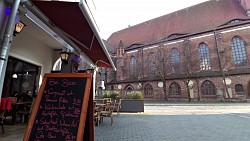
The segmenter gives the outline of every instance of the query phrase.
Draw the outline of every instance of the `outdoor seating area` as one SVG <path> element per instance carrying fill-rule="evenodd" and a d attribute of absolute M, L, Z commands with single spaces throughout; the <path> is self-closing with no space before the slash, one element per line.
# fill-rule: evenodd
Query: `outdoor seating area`
<path fill-rule="evenodd" d="M 1 98 L 0 107 L 0 123 L 2 130 L 2 134 L 6 133 L 5 132 L 4 129 L 4 125 L 9 125 L 14 126 L 18 123 L 27 123 L 32 110 L 33 105 L 34 105 L 36 98 L 34 98 L 30 101 L 24 101 L 21 99 L 18 100 L 17 97 L 9 97 L 5 98 Z"/>
<path fill-rule="evenodd" d="M 114 122 L 113 115 L 114 110 L 116 113 L 117 111 L 117 115 L 118 117 L 121 107 L 121 99 L 117 100 L 113 100 L 110 98 L 105 98 L 103 99 L 98 99 L 94 100 L 94 121 L 96 126 L 98 126 L 103 122 L 103 118 L 110 118 L 110 125 L 112 126 Z"/>

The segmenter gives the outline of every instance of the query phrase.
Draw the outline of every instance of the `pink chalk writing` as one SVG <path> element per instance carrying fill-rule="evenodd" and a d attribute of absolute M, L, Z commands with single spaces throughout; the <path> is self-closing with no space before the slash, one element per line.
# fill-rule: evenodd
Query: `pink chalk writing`
<path fill-rule="evenodd" d="M 48 138 L 50 138 L 55 139 L 56 137 L 55 133 L 54 136 L 52 132 L 49 132 L 48 134 Z"/>
<path fill-rule="evenodd" d="M 59 100 L 60 103 L 68 103 L 68 100 L 64 97 L 60 97 Z"/>
<path fill-rule="evenodd" d="M 33 126 L 36 127 L 31 130 L 35 132 L 33 132 L 32 137 L 29 141 L 36 141 L 45 140 L 49 141 L 58 140 L 75 141 L 77 137 L 77 133 L 80 120 L 81 111 L 83 99 L 84 94 L 83 87 L 78 88 L 80 84 L 84 84 L 84 81 L 80 81 L 74 78 L 67 78 L 63 79 L 59 78 L 49 78 L 44 89 L 41 101 L 38 110 L 36 118 Z"/>
<path fill-rule="evenodd" d="M 60 102 L 58 106 L 56 106 L 53 104 L 51 104 L 45 103 L 45 108 L 43 109 L 48 110 L 65 110 L 66 109 L 64 104 L 60 104 Z"/>
<path fill-rule="evenodd" d="M 40 139 L 45 137 L 42 131 L 40 131 L 36 133 L 36 138 Z"/>
<path fill-rule="evenodd" d="M 74 86 L 78 83 L 74 82 L 69 82 L 69 80 L 67 79 L 63 79 L 61 85 L 63 87 Z"/>
<path fill-rule="evenodd" d="M 56 111 L 51 111 L 43 110 L 42 112 L 42 116 L 49 116 L 50 118 L 54 118 L 53 117 L 58 115 Z"/>
<path fill-rule="evenodd" d="M 53 85 L 61 84 L 59 82 L 53 79 L 49 79 L 48 81 L 50 82 L 48 84 L 51 86 L 55 86 Z"/>

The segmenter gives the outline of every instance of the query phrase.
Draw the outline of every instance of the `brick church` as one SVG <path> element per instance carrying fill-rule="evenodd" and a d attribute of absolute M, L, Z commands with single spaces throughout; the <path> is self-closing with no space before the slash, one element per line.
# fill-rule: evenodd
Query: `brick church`
<path fill-rule="evenodd" d="M 109 70 L 105 70 L 105 78 L 103 78 L 107 90 L 115 90 L 119 91 L 124 95 L 129 91 L 142 91 L 144 95 L 145 100 L 194 101 L 224 101 L 228 100 L 243 101 L 250 99 L 250 7 L 250 0 L 212 0 L 177 11 L 127 28 L 113 33 L 105 43 L 117 67 L 117 71 Z"/>

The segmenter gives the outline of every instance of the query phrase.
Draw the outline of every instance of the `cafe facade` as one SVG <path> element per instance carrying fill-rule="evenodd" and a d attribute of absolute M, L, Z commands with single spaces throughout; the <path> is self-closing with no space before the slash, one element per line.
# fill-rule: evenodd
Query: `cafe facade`
<path fill-rule="evenodd" d="M 114 67 L 113 63 L 110 63 L 111 60 L 107 53 L 93 22 L 91 16 L 89 16 L 88 9 L 83 5 L 87 3 L 79 2 L 70 2 L 50 1 L 41 1 L 41 2 L 25 0 L 20 0 L 12 23 L 9 22 L 14 11 L 15 13 L 14 6 L 17 2 L 15 1 L 4 0 L 0 2 L 0 40 L 2 45 L 1 48 L 1 60 L 3 63 L 1 71 L 3 78 L 1 78 L 3 82 L 1 97 L 6 97 L 13 96 L 16 92 L 20 93 L 28 91 L 32 91 L 33 95 L 37 93 L 42 82 L 42 79 L 45 73 L 53 72 L 53 69 L 60 69 L 61 67 L 68 72 L 72 72 L 75 64 L 79 64 L 80 60 L 86 65 L 80 67 L 84 69 L 95 69 L 100 66 L 109 67 Z M 58 14 L 59 8 L 68 8 L 77 20 L 83 20 L 78 24 L 83 24 L 76 35 L 71 34 L 70 31 L 66 31 L 62 28 L 71 24 L 75 27 L 71 22 L 77 23 L 72 19 L 65 25 L 63 21 L 56 20 L 53 14 Z M 4 46 L 6 31 L 10 26 L 12 31 L 10 36 L 7 54 Z M 60 52 L 69 52 L 70 60 L 65 64 L 60 61 Z M 21 22 L 24 26 L 20 33 L 15 31 L 15 26 Z M 83 37 L 85 39 L 79 39 L 81 30 L 85 33 Z M 95 58 L 92 56 L 97 56 L 93 50 L 97 51 L 100 58 Z M 72 6 L 78 7 L 78 10 L 72 10 Z M 53 6 L 58 8 L 54 11 L 49 9 L 53 9 Z M 48 9 L 49 13 L 43 14 L 47 11 L 42 8 Z M 53 21 L 53 27 L 48 21 Z M 63 23 L 59 29 L 60 23 Z"/>

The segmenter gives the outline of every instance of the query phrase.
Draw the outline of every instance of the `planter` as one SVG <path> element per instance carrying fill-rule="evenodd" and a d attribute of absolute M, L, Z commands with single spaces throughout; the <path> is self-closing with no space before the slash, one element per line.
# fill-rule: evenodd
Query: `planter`
<path fill-rule="evenodd" d="M 122 99 L 121 104 L 121 112 L 144 112 L 144 100 L 140 100 L 126 99 Z"/>

